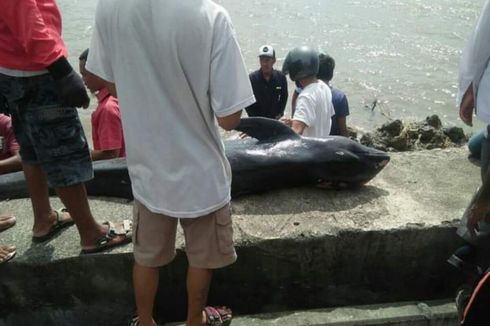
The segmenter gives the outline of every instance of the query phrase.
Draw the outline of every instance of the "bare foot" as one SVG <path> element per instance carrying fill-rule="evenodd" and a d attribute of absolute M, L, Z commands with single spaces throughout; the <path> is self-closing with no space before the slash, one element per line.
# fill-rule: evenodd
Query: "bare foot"
<path fill-rule="evenodd" d="M 4 263 L 8 261 L 13 258 L 16 252 L 16 248 L 13 246 L 0 246 L 0 264 Z"/>
<path fill-rule="evenodd" d="M 16 221 L 16 218 L 12 215 L 0 215 L 0 231 L 6 230 L 7 229 L 15 225 Z"/>

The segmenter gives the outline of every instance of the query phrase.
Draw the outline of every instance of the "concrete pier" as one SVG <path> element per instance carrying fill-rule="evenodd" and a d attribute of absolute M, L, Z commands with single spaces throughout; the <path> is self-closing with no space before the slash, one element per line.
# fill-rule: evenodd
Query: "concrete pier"
<path fill-rule="evenodd" d="M 373 181 L 358 189 L 340 191 L 305 188 L 290 189 L 239 198 L 232 202 L 235 227 L 235 237 L 239 259 L 233 266 L 216 272 L 210 295 L 210 304 L 230 305 L 236 315 L 283 314 L 282 320 L 287 320 L 287 311 L 378 304 L 390 302 L 421 301 L 452 298 L 460 280 L 457 274 L 445 263 L 446 259 L 462 242 L 454 233 L 459 220 L 479 182 L 479 169 L 467 161 L 465 148 L 391 154 L 393 160 Z M 31 243 L 32 214 L 29 199 L 2 201 L 2 211 L 14 213 L 19 221 L 15 227 L 0 234 L 0 243 L 17 245 L 18 256 L 8 264 L 0 265 L 0 325 L 125 325 L 134 309 L 131 279 L 132 246 L 128 245 L 103 254 L 80 256 L 79 238 L 74 226 L 46 244 Z M 181 249 L 175 261 L 161 270 L 161 286 L 156 309 L 160 322 L 172 322 L 184 319 L 186 257 Z M 97 219 L 115 221 L 131 217 L 131 203 L 108 198 L 91 198 L 92 209 Z M 53 198 L 53 208 L 62 206 L 57 198 Z M 265 323 L 249 323 L 246 325 L 265 325 Z M 454 320 L 454 309 L 448 318 Z M 183 244 L 180 233 L 178 243 Z"/>

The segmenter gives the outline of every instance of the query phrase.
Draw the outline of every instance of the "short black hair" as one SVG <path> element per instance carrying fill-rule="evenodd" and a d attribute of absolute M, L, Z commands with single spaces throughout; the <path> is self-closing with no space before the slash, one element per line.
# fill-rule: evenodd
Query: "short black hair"
<path fill-rule="evenodd" d="M 86 49 L 80 54 L 79 59 L 81 61 L 87 61 L 89 50 L 88 48 Z"/>
<path fill-rule="evenodd" d="M 319 58 L 319 70 L 317 74 L 317 78 L 321 80 L 329 81 L 333 78 L 333 74 L 335 67 L 335 61 L 332 57 L 327 54 L 320 53 Z"/>

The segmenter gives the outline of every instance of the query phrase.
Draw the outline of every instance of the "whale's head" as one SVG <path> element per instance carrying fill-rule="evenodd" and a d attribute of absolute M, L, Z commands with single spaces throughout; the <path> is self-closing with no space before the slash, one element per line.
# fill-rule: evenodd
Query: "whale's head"
<path fill-rule="evenodd" d="M 311 147 L 311 152 L 315 154 L 315 163 L 313 167 L 310 171 L 312 177 L 317 178 L 320 183 L 325 184 L 331 184 L 338 187 L 351 187 L 361 185 L 366 183 L 379 173 L 388 163 L 391 160 L 388 154 L 379 150 L 365 146 L 355 141 L 345 137 L 336 136 L 332 136 L 325 139 L 305 139 L 305 141 L 311 143 L 306 147 Z"/>

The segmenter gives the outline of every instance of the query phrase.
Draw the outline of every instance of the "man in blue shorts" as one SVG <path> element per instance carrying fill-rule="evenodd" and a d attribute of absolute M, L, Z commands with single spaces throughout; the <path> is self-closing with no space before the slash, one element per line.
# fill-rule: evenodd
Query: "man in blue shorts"
<path fill-rule="evenodd" d="M 67 61 L 67 52 L 61 36 L 61 15 L 54 0 L 4 1 L 0 15 L 0 108 L 11 115 L 14 132 L 20 147 L 20 153 L 34 213 L 33 242 L 43 242 L 49 240 L 62 229 L 75 223 L 80 234 L 82 251 L 88 254 L 131 241 L 129 221 L 116 226 L 108 222 L 101 224 L 97 223 L 91 213 L 84 184 L 93 177 L 92 165 L 87 142 L 75 107 L 88 107 L 89 99 L 82 81 Z M 53 210 L 50 205 L 48 185 L 55 189 L 67 210 Z"/>

